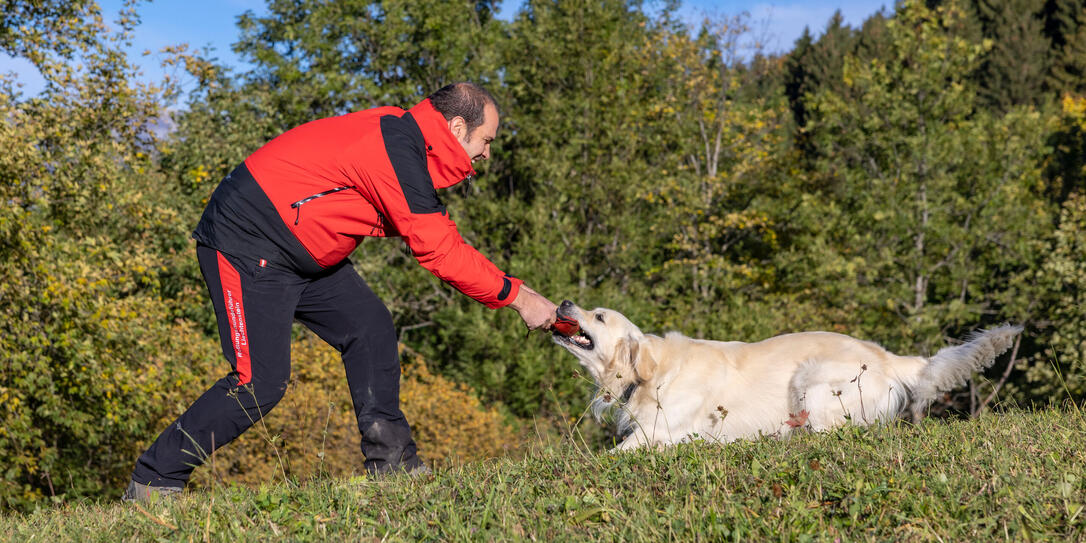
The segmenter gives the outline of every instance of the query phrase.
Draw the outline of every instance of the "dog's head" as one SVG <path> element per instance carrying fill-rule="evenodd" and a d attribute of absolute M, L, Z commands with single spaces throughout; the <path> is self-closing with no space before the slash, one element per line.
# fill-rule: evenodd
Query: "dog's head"
<path fill-rule="evenodd" d="M 613 310 L 602 308 L 586 311 L 567 300 L 562 302 L 557 311 L 559 316 L 575 320 L 579 326 L 579 331 L 571 336 L 554 333 L 554 341 L 572 353 L 600 387 L 620 395 L 628 384 L 650 380 L 657 367 L 645 335 L 623 315 Z"/>

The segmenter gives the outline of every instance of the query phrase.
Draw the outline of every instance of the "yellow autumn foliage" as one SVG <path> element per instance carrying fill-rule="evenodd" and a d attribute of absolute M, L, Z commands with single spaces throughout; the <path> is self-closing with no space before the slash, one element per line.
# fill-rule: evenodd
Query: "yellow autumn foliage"
<path fill-rule="evenodd" d="M 1068 94 L 1063 96 L 1061 103 L 1063 115 L 1069 121 L 1068 124 L 1074 124 L 1078 126 L 1080 130 L 1086 131 L 1086 97 L 1079 97 Z"/>

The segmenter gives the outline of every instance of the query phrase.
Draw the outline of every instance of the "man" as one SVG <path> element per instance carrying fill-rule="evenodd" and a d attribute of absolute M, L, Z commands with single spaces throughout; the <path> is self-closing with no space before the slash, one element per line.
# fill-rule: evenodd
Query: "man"
<path fill-rule="evenodd" d="M 474 175 L 473 161 L 488 159 L 500 119 L 494 98 L 482 88 L 466 82 L 442 88 L 408 111 L 393 107 L 382 107 L 307 123 L 278 136 L 251 155 L 218 185 L 195 231 L 198 260 L 215 309 L 223 350 L 233 370 L 209 389 L 139 457 L 124 500 L 145 500 L 153 493 L 180 492 L 194 468 L 215 449 L 233 440 L 278 403 L 289 383 L 291 324 L 296 319 L 341 352 L 358 422 L 365 469 L 374 474 L 426 469 L 417 455 L 410 427 L 399 408 L 399 369 L 397 338 L 389 311 L 355 271 L 347 258 L 364 236 L 402 237 L 422 266 L 463 293 L 493 309 L 508 305 L 518 312 L 530 330 L 551 326 L 557 306 L 513 277 L 504 273 L 463 240 L 435 192 Z"/>

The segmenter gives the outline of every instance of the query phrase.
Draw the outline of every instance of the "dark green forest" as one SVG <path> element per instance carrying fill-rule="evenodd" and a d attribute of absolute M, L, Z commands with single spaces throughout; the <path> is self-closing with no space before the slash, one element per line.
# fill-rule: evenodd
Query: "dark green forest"
<path fill-rule="evenodd" d="M 815 22 L 787 53 L 766 54 L 748 16 L 715 16 L 692 26 L 678 15 L 678 2 L 529 0 L 510 17 L 497 18 L 495 2 L 268 0 L 266 15 L 243 14 L 233 48 L 254 66 L 243 73 L 218 64 L 212 52 L 180 44 L 160 52 L 174 75 L 154 84 L 143 83 L 124 49 L 139 21 L 137 2 L 121 13 L 103 13 L 93 0 L 2 0 L 0 51 L 33 62 L 47 81 L 41 94 L 26 95 L 12 75 L 0 77 L 0 375 L 0 505 L 21 510 L 56 501 L 115 496 L 126 482 L 135 458 L 165 424 L 230 367 L 223 360 L 190 235 L 217 181 L 264 142 L 305 121 L 381 105 L 411 106 L 444 84 L 468 79 L 488 87 L 502 108 L 502 122 L 492 158 L 474 179 L 441 194 L 465 238 L 501 267 L 553 300 L 618 309 L 647 332 L 746 341 L 792 331 L 831 330 L 874 341 L 900 353 L 930 354 L 978 329 L 1012 321 L 1027 329 L 1011 354 L 932 410 L 935 416 L 967 417 L 988 409 L 1030 408 L 1086 398 L 1086 2 L 1079 0 L 904 1 L 852 28 L 839 17 Z M 352 257 L 355 267 L 392 310 L 402 344 L 441 376 L 464 385 L 510 421 L 562 424 L 582 410 L 592 390 L 573 376 L 577 364 L 542 333 L 527 334 L 513 310 L 490 311 L 440 282 L 416 264 L 399 240 L 368 239 Z M 295 369 L 318 362 L 294 358 Z"/>

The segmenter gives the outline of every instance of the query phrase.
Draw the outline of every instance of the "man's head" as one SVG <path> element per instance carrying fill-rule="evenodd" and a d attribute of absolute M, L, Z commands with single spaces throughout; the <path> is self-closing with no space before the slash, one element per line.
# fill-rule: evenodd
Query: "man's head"
<path fill-rule="evenodd" d="M 444 116 L 453 135 L 460 141 L 471 160 L 488 159 L 490 155 L 490 143 L 496 136 L 499 119 L 497 104 L 492 95 L 483 88 L 471 83 L 462 82 L 448 85 L 433 93 L 429 98 L 434 108 Z"/>

